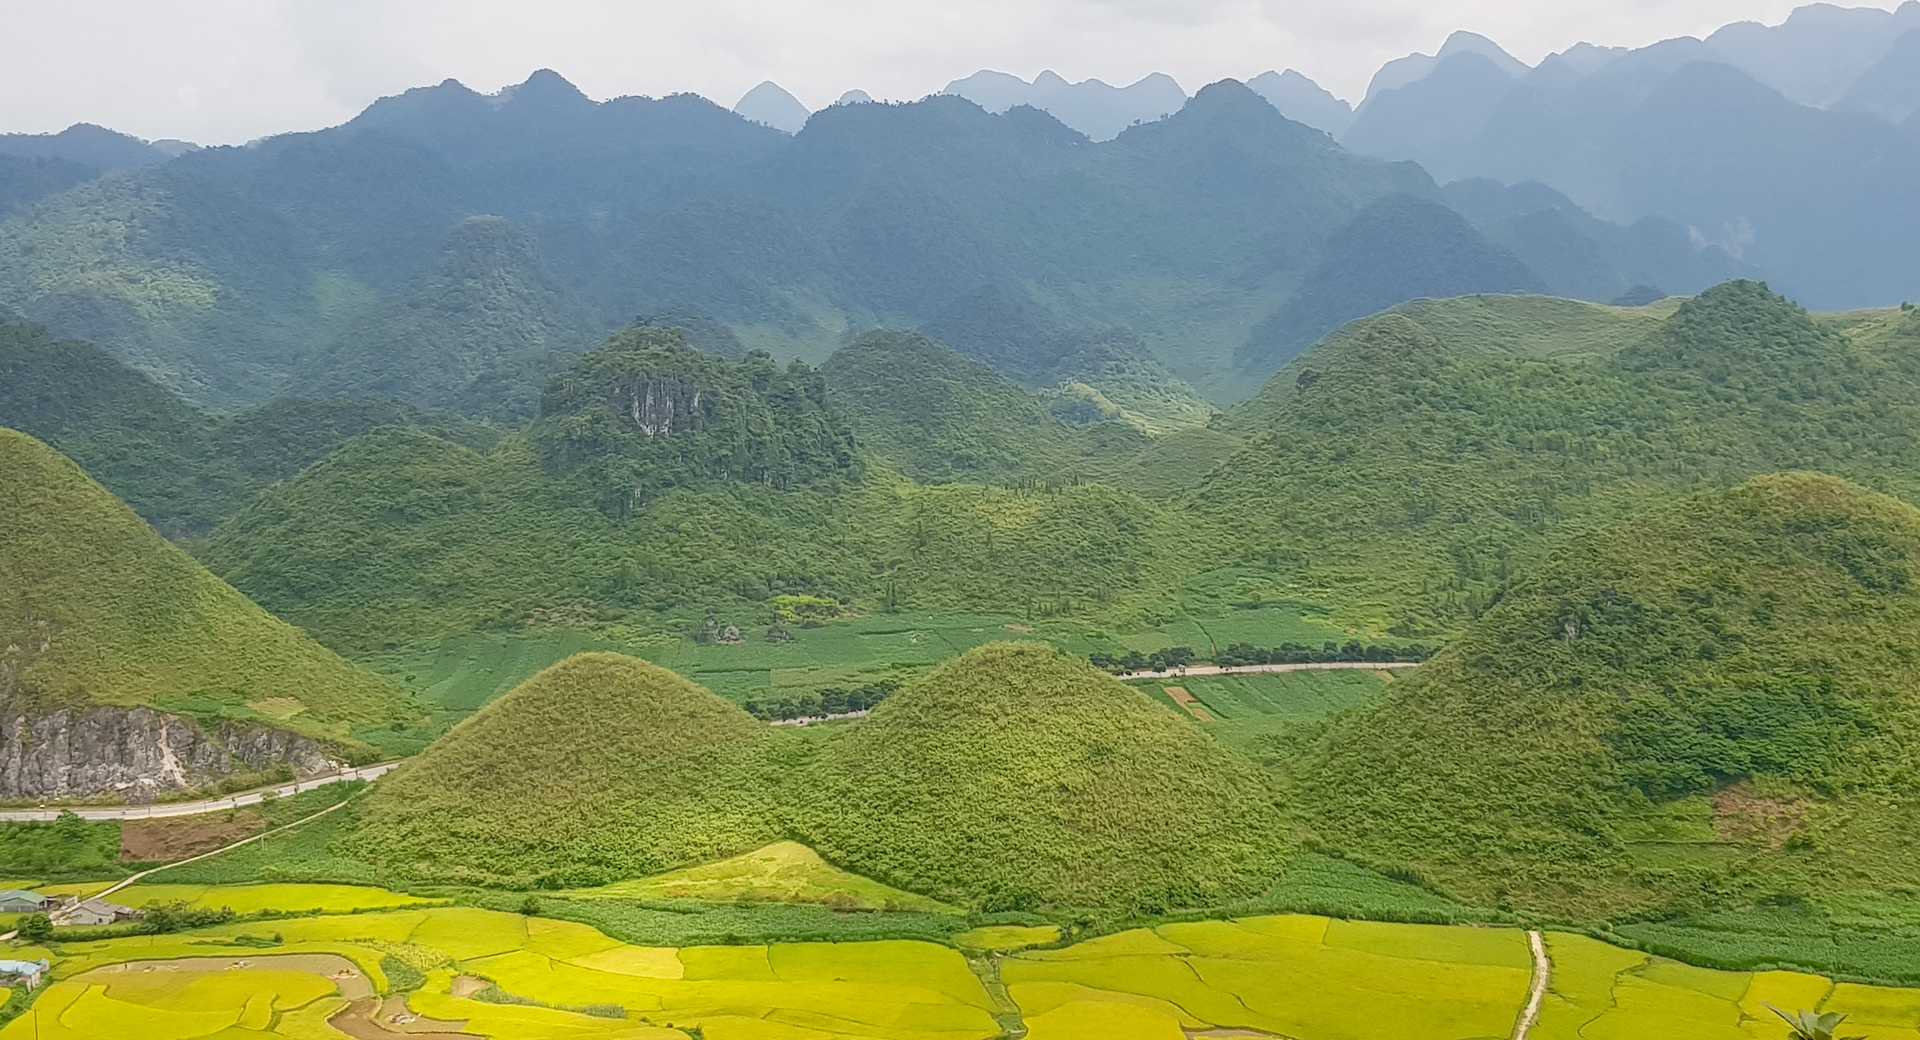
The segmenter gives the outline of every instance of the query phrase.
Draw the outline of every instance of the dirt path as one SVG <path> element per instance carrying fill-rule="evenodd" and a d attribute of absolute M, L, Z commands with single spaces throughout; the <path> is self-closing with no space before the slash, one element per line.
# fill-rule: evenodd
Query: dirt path
<path fill-rule="evenodd" d="M 70 812 L 88 821 L 121 821 L 189 816 L 222 811 L 259 804 L 270 797 L 282 798 L 342 782 L 377 779 L 398 766 L 399 761 L 391 761 L 212 799 L 141 806 L 55 808 L 27 810 L 0 810 L 0 822 L 43 822 L 55 820 L 63 813 Z"/>
<path fill-rule="evenodd" d="M 1545 947 L 1543 935 L 1538 931 L 1529 931 L 1527 935 L 1533 963 L 1532 982 L 1528 1001 L 1516 1025 L 1512 1040 L 1527 1040 L 1538 1019 L 1551 979 L 1552 966 Z"/>
<path fill-rule="evenodd" d="M 1286 664 L 1260 664 L 1225 667 L 1213 665 L 1194 665 L 1181 669 L 1124 673 L 1116 676 L 1124 681 L 1185 677 L 1344 670 L 1367 670 L 1376 671 L 1410 669 L 1418 667 L 1416 662 L 1318 662 Z"/>
<path fill-rule="evenodd" d="M 292 822 L 232 843 L 217 849 L 133 874 L 98 893 L 76 901 L 76 905 L 89 899 L 104 899 L 154 874 L 207 859 L 293 829 L 338 810 L 352 801 L 357 793 L 343 800 Z M 0 941 L 13 939 L 18 932 L 9 932 L 0 936 Z M 55 924 L 59 923 L 62 914 L 56 911 L 52 916 Z"/>

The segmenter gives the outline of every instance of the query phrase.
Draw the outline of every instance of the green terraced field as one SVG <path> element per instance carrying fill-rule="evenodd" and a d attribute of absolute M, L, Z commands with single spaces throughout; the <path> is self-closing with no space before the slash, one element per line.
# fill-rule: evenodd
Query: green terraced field
<path fill-rule="evenodd" d="M 615 626 L 593 630 L 558 628 L 460 634 L 433 643 L 366 654 L 357 661 L 418 695 L 431 712 L 428 726 L 406 731 L 371 731 L 357 735 L 393 754 L 413 754 L 450 726 L 546 667 L 582 651 L 607 650 L 635 656 L 673 670 L 738 703 L 773 693 L 808 691 L 910 677 L 983 644 L 1011 639 L 1042 640 L 1072 654 L 1151 652 L 1184 645 L 1207 657 L 1216 646 L 1241 641 L 1264 645 L 1349 639 L 1355 634 L 1331 626 L 1307 608 L 1281 604 L 1236 608 L 1213 594 L 1238 587 L 1227 578 L 1197 597 L 1199 614 L 1171 618 L 1152 626 L 1119 631 L 1080 621 L 1049 619 L 1027 621 L 1009 616 L 903 612 L 845 618 L 814 627 L 792 626 L 790 642 L 767 641 L 764 624 L 745 617 L 718 619 L 741 627 L 743 640 L 740 644 L 701 644 L 682 634 Z M 1345 704 L 1337 682 L 1322 690 L 1310 681 L 1300 688 L 1313 704 Z M 1277 701 L 1293 701 L 1294 688 L 1275 686 Z"/>

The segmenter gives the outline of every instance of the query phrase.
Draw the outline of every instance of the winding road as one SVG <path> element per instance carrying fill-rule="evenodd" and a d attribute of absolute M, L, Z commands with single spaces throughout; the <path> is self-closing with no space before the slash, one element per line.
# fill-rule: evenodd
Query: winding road
<path fill-rule="evenodd" d="M 294 782 L 203 800 L 151 804 L 139 806 L 50 808 L 26 810 L 0 810 L 0 822 L 43 822 L 55 820 L 66 811 L 90 821 L 123 821 L 199 815 L 259 804 L 270 797 L 282 798 L 341 782 L 377 779 L 398 766 L 398 760 L 373 765 L 358 767 Z"/>
<path fill-rule="evenodd" d="M 1206 676 L 1346 670 L 1366 670 L 1371 671 L 1411 669 L 1419 666 L 1417 662 L 1343 662 L 1328 662 L 1277 664 L 1256 664 L 1235 666 L 1193 665 L 1180 669 L 1123 673 L 1116 676 L 1124 681 Z"/>

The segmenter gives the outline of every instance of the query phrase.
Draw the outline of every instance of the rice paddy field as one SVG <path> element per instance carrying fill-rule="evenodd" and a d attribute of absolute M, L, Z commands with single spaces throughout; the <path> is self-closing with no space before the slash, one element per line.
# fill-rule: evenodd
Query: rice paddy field
<path fill-rule="evenodd" d="M 987 924 L 954 936 L 954 945 L 899 940 L 667 947 L 628 944 L 584 924 L 466 907 L 424 906 L 239 922 L 187 933 L 63 943 L 7 954 L 51 959 L 54 977 L 23 1006 L 17 990 L 0 1040 L 104 1040 L 138 1036 L 177 1040 L 330 1040 L 392 1036 L 518 1040 L 845 1040 L 988 1040 L 1022 1031 L 1035 1040 L 1176 1040 L 1199 1035 L 1335 1040 L 1469 1040 L 1511 1036 L 1534 970 L 1525 933 L 1509 928 L 1391 924 L 1292 914 L 1166 924 L 1060 945 L 1057 927 Z M 1531 1037 L 1541 1040 L 1627 1040 L 1658 1036 L 1705 1040 L 1776 1040 L 1784 1034 L 1764 1005 L 1844 1011 L 1850 1031 L 1878 1040 L 1920 1040 L 1920 991 L 1854 985 L 1796 972 L 1712 972 L 1574 935 L 1548 933 L 1552 983 Z M 202 905 L 291 905 L 327 886 L 310 893 L 198 893 Z M 332 905 L 362 908 L 367 900 L 342 892 Z"/>

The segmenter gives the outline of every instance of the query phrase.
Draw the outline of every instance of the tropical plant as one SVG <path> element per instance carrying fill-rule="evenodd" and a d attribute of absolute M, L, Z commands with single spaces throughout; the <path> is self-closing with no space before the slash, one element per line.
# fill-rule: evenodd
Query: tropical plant
<path fill-rule="evenodd" d="M 1833 1012 L 1819 1013 L 1805 1010 L 1789 1013 L 1771 1005 L 1766 1006 L 1790 1026 L 1792 1040 L 1866 1040 L 1865 1035 L 1841 1038 L 1835 1036 L 1835 1030 L 1847 1019 L 1845 1015 Z"/>

